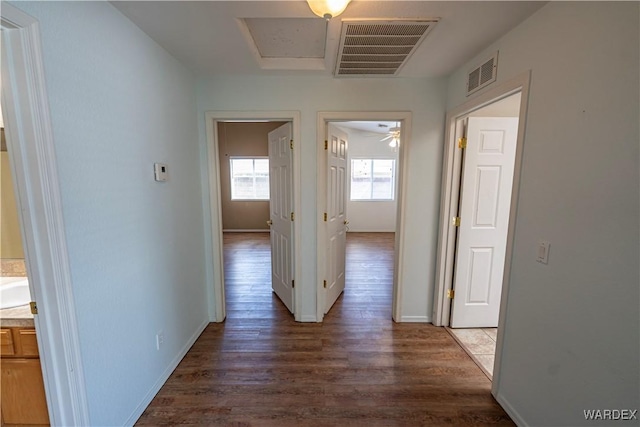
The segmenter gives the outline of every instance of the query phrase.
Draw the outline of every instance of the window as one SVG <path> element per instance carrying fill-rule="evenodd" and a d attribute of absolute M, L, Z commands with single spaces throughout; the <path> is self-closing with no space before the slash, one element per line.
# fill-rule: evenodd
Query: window
<path fill-rule="evenodd" d="M 351 164 L 351 175 L 350 200 L 394 200 L 395 168 L 395 159 L 352 159 Z"/>
<path fill-rule="evenodd" d="M 231 186 L 231 200 L 269 200 L 269 161 L 268 157 L 250 158 L 231 157 L 230 160 Z"/>

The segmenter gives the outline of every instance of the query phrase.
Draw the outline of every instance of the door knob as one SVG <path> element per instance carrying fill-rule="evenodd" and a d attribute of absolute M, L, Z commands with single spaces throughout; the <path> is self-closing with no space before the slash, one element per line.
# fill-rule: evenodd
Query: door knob
<path fill-rule="evenodd" d="M 349 223 L 349 221 L 348 220 L 344 220 L 344 225 L 348 225 Z"/>
<path fill-rule="evenodd" d="M 266 222 L 268 226 L 272 226 L 273 222 L 272 220 L 270 220 L 266 221 Z"/>

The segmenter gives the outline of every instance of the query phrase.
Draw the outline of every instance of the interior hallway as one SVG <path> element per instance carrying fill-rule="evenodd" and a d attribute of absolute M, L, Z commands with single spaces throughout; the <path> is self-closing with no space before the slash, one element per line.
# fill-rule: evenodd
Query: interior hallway
<path fill-rule="evenodd" d="M 347 282 L 345 291 L 321 323 L 297 323 L 270 289 L 270 254 L 268 233 L 227 233 L 225 237 L 225 263 L 227 318 L 223 324 L 210 323 L 138 421 L 137 425 L 174 425 L 178 424 L 236 426 L 359 426 L 514 425 L 490 394 L 491 382 L 445 330 L 428 324 L 394 323 L 391 318 L 394 237 L 393 233 L 349 233 L 347 247 Z"/>

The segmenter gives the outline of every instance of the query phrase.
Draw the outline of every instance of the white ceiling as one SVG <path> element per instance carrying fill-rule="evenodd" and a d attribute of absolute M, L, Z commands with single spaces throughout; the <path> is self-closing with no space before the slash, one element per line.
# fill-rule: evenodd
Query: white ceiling
<path fill-rule="evenodd" d="M 389 133 L 391 129 L 397 126 L 400 127 L 400 122 L 373 121 L 348 121 L 346 122 L 333 122 L 337 125 L 341 127 L 349 128 L 367 132 L 385 135 Z"/>
<path fill-rule="evenodd" d="M 413 19 L 440 18 L 439 23 L 427 37 L 400 72 L 400 77 L 434 77 L 447 75 L 473 57 L 474 54 L 500 37 L 541 7 L 546 2 L 534 1 L 398 1 L 353 0 L 344 13 L 328 22 L 325 58 L 300 64 L 287 60 L 281 62 L 262 60 L 248 37 L 243 18 L 314 18 L 305 0 L 271 1 L 214 1 L 115 1 L 111 3 L 146 33 L 185 65 L 199 75 L 332 75 L 337 54 L 342 19 Z"/>

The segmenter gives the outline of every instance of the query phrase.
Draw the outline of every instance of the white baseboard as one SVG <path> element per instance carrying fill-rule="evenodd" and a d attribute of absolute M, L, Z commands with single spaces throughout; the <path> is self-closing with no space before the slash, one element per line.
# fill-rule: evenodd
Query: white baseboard
<path fill-rule="evenodd" d="M 300 317 L 300 322 L 312 322 L 317 323 L 318 321 L 315 315 L 304 315 Z"/>
<path fill-rule="evenodd" d="M 515 423 L 518 427 L 525 427 L 529 425 L 527 424 L 517 410 L 515 410 L 511 404 L 502 395 L 498 394 L 497 396 L 494 396 L 496 400 Z"/>
<path fill-rule="evenodd" d="M 253 233 L 263 232 L 267 232 L 271 231 L 267 228 L 263 229 L 223 229 L 223 232 L 232 233 Z"/>
<path fill-rule="evenodd" d="M 399 322 L 414 323 L 431 323 L 431 318 L 428 316 L 401 316 Z"/>
<path fill-rule="evenodd" d="M 352 229 L 350 228 L 348 232 L 357 233 L 395 233 L 396 231 L 395 229 L 383 230 L 378 229 L 374 230 L 364 229 Z"/>
<path fill-rule="evenodd" d="M 124 424 L 126 426 L 133 426 L 153 399 L 187 353 L 210 322 L 207 320 L 201 324 L 176 356 L 142 400 Z"/>

